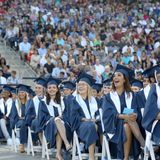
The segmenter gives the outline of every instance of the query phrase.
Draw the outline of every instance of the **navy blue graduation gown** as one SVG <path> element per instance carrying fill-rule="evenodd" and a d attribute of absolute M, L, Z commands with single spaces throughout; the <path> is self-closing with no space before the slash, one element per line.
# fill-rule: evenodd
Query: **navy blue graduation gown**
<path fill-rule="evenodd" d="M 71 112 L 71 125 L 72 131 L 76 131 L 81 141 L 85 143 L 85 147 L 87 148 L 92 144 L 96 143 L 96 141 L 97 141 L 99 137 L 98 138 L 98 134 L 95 127 L 95 123 L 93 122 L 82 122 L 81 119 L 86 117 L 85 116 L 85 115 L 81 107 L 78 102 L 77 102 L 75 97 L 74 97 L 71 102 L 70 100 Z"/>
<path fill-rule="evenodd" d="M 21 117 L 19 117 L 15 101 L 14 101 L 12 105 L 12 107 L 10 115 L 10 124 L 12 129 L 14 129 L 16 126 L 16 128 L 20 128 L 20 143 L 23 144 L 27 143 L 28 131 L 28 129 L 26 125 L 25 118 L 26 105 L 24 104 L 22 104 L 20 108 L 21 110 L 21 115 L 22 113 Z"/>
<path fill-rule="evenodd" d="M 110 94 L 104 95 L 102 107 L 103 111 L 103 120 L 105 132 L 107 133 L 114 134 L 114 136 L 109 140 L 114 144 L 116 144 L 116 149 L 114 146 L 114 150 L 110 150 L 113 151 L 113 154 L 117 153 L 115 154 L 117 155 L 113 155 L 117 157 L 116 158 L 124 159 L 124 149 L 123 151 L 124 145 L 125 140 L 126 142 L 126 137 L 124 129 L 124 120 L 120 119 L 117 118 L 118 112 L 115 105 L 112 100 L 110 96 Z M 140 150 L 139 147 L 140 147 L 139 144 L 135 138 L 133 138 L 132 147 L 132 153 L 134 157 L 134 159 L 137 159 Z M 123 113 L 123 109 L 127 107 L 126 105 L 125 98 L 125 93 L 121 93 L 123 94 L 120 96 L 119 96 L 121 107 L 121 113 Z M 133 96 L 132 102 L 131 104 L 131 108 L 134 109 L 134 112 L 137 113 L 136 102 L 134 95 Z M 109 138 L 107 134 L 106 135 L 106 137 Z"/>
<path fill-rule="evenodd" d="M 33 132 L 36 133 L 40 132 L 40 129 L 38 125 L 38 121 L 37 116 L 39 115 L 36 115 L 36 112 L 34 103 L 33 99 L 30 99 L 27 103 L 26 112 L 25 117 L 26 125 L 31 127 L 31 130 L 35 131 Z"/>
<path fill-rule="evenodd" d="M 160 113 L 160 110 L 157 105 L 157 94 L 160 94 L 160 93 L 157 93 L 156 89 L 156 85 L 154 84 L 151 88 L 151 89 L 148 96 L 146 103 L 143 117 L 142 121 L 142 125 L 146 131 L 151 132 L 153 123 L 156 119 L 158 113 Z M 159 120 L 155 127 L 152 134 L 152 140 L 158 144 L 160 144 L 160 122 Z"/>
<path fill-rule="evenodd" d="M 146 99 L 144 94 L 144 90 L 139 91 L 137 94 L 136 92 L 136 96 L 138 108 L 144 108 L 145 107 Z"/>
<path fill-rule="evenodd" d="M 51 116 L 44 101 L 40 101 L 39 105 L 38 118 L 38 127 L 40 130 L 41 131 L 39 132 L 44 131 L 45 136 L 48 143 L 49 142 L 51 146 L 52 149 L 55 145 L 55 138 L 56 140 L 55 136 L 57 132 L 56 126 L 54 122 L 54 117 Z M 56 117 L 60 116 L 58 114 L 58 109 L 55 113 L 54 111 L 55 117 Z"/>
<path fill-rule="evenodd" d="M 4 115 L 3 114 L 0 109 L 0 119 L 3 118 Z"/>
<path fill-rule="evenodd" d="M 65 106 L 64 110 L 62 114 L 62 118 L 65 123 L 67 138 L 70 143 L 71 142 L 73 137 L 73 132 L 71 128 L 71 118 L 70 120 L 71 116 L 71 108 L 70 103 L 74 97 L 73 95 L 67 95 L 69 96 L 65 96 L 63 99 L 64 105 Z"/>

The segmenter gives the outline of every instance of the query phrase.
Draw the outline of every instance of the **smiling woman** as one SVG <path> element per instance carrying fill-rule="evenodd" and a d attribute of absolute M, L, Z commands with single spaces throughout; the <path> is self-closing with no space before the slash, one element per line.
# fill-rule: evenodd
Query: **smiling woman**
<path fill-rule="evenodd" d="M 136 139 L 137 139 L 142 147 L 144 147 L 144 140 L 140 132 L 139 125 L 138 127 L 137 120 L 138 111 L 137 113 L 137 107 L 134 94 L 131 91 L 130 81 L 134 75 L 134 71 L 130 70 L 130 69 L 120 65 L 117 65 L 117 67 L 113 76 L 112 91 L 108 94 L 105 96 L 104 101 L 102 106 L 103 108 L 103 118 L 104 126 L 106 133 L 106 137 L 112 142 L 117 145 L 117 158 L 123 159 L 125 160 L 129 160 L 129 158 L 131 147 L 131 143 L 132 145 L 133 153 L 135 160 L 138 155 L 139 155 L 139 151 L 136 145 L 135 144 L 137 143 Z M 134 137 L 131 137 L 133 133 Z M 131 142 L 133 141 L 134 143 Z"/>
<path fill-rule="evenodd" d="M 96 99 L 91 95 L 91 87 L 94 83 L 95 81 L 92 76 L 89 75 L 85 73 L 81 73 L 78 77 L 77 82 L 77 92 L 71 102 L 71 124 L 72 130 L 77 132 L 77 134 L 81 141 L 85 143 L 85 147 L 89 150 L 89 159 L 94 160 L 95 160 L 94 155 L 95 145 L 97 140 L 99 139 L 98 134 L 98 129 L 100 126 L 99 124 L 98 126 L 98 121 L 96 116 L 98 111 L 98 107 Z"/>

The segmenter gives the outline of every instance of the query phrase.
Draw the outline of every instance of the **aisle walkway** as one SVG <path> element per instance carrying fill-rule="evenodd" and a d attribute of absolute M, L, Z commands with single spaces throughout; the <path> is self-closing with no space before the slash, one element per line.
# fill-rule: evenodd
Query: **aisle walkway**
<path fill-rule="evenodd" d="M 22 62 L 19 58 L 18 54 L 13 50 L 9 47 L 6 47 L 5 44 L 0 41 L 0 51 L 1 57 L 5 57 L 8 65 L 10 65 L 11 70 L 15 70 L 17 71 L 17 75 L 19 78 L 21 83 L 24 83 L 28 85 L 32 85 L 32 86 L 34 85 L 33 80 L 25 80 L 21 78 L 26 77 L 36 77 L 36 73 L 27 65 Z"/>

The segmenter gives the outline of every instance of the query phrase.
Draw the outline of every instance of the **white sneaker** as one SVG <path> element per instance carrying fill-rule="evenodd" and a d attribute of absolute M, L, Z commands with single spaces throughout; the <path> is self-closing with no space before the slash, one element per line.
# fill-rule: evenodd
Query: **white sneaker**
<path fill-rule="evenodd" d="M 18 139 L 17 137 L 15 141 L 16 145 L 19 145 L 20 143 L 19 137 Z"/>
<path fill-rule="evenodd" d="M 13 143 L 11 138 L 8 138 L 7 141 L 7 145 L 12 146 Z"/>

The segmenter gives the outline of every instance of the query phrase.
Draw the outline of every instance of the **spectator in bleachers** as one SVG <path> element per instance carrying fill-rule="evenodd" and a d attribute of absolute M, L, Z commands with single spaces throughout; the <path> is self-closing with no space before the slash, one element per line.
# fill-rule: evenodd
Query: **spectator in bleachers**
<path fill-rule="evenodd" d="M 7 84 L 18 84 L 19 82 L 18 83 L 17 73 L 14 69 L 12 72 L 11 70 L 11 75 L 12 76 L 8 77 L 7 82 Z"/>
<path fill-rule="evenodd" d="M 25 36 L 24 35 L 23 42 L 22 41 L 19 45 L 20 56 L 23 61 L 27 61 L 27 57 L 31 48 L 31 44 L 28 42 L 28 38 Z"/>
<path fill-rule="evenodd" d="M 1 69 L 0 71 L 0 84 L 7 84 L 7 80 L 6 79 L 3 75 L 3 71 Z"/>

